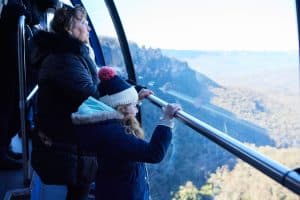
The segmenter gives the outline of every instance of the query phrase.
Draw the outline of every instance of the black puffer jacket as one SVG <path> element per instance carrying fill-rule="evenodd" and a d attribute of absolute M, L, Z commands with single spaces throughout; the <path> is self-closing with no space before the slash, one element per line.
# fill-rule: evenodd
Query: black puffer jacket
<path fill-rule="evenodd" d="M 99 83 L 96 71 L 96 66 L 89 56 L 88 47 L 83 43 L 67 34 L 61 34 L 45 32 L 42 31 L 35 36 L 34 41 L 36 47 L 34 55 L 32 59 L 34 66 L 39 67 L 39 78 L 38 82 L 39 86 L 38 99 L 38 125 L 40 130 L 57 142 L 70 143 L 76 143 L 76 139 L 72 130 L 73 126 L 71 120 L 71 113 L 75 112 L 81 103 L 90 96 L 97 98 L 100 96 L 97 88 Z"/>

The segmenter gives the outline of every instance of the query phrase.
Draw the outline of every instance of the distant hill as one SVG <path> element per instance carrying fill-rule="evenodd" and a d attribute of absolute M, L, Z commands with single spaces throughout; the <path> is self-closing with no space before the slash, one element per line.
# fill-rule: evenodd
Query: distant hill
<path fill-rule="evenodd" d="M 281 93 L 287 95 L 299 95 L 298 72 L 298 51 L 206 51 L 184 50 L 162 50 L 163 55 L 178 59 L 188 63 L 191 68 L 206 75 L 224 86 L 227 86 L 253 88 L 257 91 L 268 93 Z"/>
<path fill-rule="evenodd" d="M 248 89 L 236 88 L 215 88 L 213 90 L 215 95 L 212 101 L 212 103 L 234 113 L 237 118 L 243 119 L 258 125 L 268 130 L 268 134 L 275 142 L 275 147 L 300 147 L 300 125 L 299 121 L 300 117 L 300 111 L 299 98 L 294 98 L 278 95 L 274 96 L 262 93 L 258 93 Z"/>
<path fill-rule="evenodd" d="M 280 69 L 285 69 L 298 66 L 298 51 L 208 51 L 186 50 L 170 50 L 162 49 L 161 51 L 163 55 L 173 58 L 188 62 L 190 64 L 196 64 L 196 66 L 190 66 L 194 68 L 203 67 L 210 67 L 215 72 L 219 71 L 225 73 L 235 73 L 235 71 L 246 73 L 252 72 L 257 70 Z"/>
<path fill-rule="evenodd" d="M 254 143 L 258 146 L 277 146 L 275 134 L 270 137 L 268 130 L 269 126 L 264 126 L 260 123 L 263 118 L 255 120 L 251 120 L 239 113 L 246 113 L 250 102 L 255 101 L 255 92 L 242 91 L 236 92 L 219 84 L 205 75 L 194 70 L 187 62 L 164 55 L 160 49 L 156 49 L 140 47 L 135 43 L 129 43 L 139 84 L 144 85 L 153 90 L 156 95 L 169 102 L 176 102 L 180 103 L 185 111 L 205 122 L 241 141 L 247 143 Z M 172 142 L 165 159 L 159 165 L 148 165 L 151 183 L 151 195 L 154 200 L 163 200 L 171 198 L 171 191 L 176 192 L 179 186 L 190 180 L 197 187 L 201 187 L 206 181 L 210 174 L 215 172 L 219 166 L 228 165 L 230 170 L 235 166 L 237 159 L 229 153 L 194 131 L 183 124 L 178 122 L 174 131 Z M 101 38 L 104 53 L 107 59 L 106 64 L 120 67 L 124 65 L 120 49 L 116 41 L 110 38 Z M 161 115 L 161 111 L 146 101 L 142 107 L 143 128 L 145 129 L 147 138 L 149 138 L 151 133 L 155 126 L 157 121 Z M 249 110 L 263 115 L 270 111 L 269 102 L 266 106 L 264 100 L 257 100 L 255 106 Z M 274 127 L 283 125 L 271 119 L 270 123 L 274 123 Z M 281 110 L 276 110 L 276 112 L 286 112 L 285 107 L 281 105 Z M 234 99 L 237 105 L 228 106 Z"/>

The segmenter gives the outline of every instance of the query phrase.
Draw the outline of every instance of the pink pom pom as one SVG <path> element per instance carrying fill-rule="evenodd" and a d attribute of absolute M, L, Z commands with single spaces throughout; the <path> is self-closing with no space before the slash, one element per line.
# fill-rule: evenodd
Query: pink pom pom
<path fill-rule="evenodd" d="M 111 67 L 107 66 L 102 66 L 104 67 L 101 67 L 98 73 L 98 76 L 101 81 L 108 80 L 109 80 L 115 76 L 116 74 L 115 70 Z"/>

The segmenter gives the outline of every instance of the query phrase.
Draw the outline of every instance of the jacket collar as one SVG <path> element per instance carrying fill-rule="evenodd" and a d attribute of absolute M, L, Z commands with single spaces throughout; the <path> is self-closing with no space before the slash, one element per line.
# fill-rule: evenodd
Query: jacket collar
<path fill-rule="evenodd" d="M 37 32 L 33 39 L 32 45 L 31 48 L 31 52 L 30 61 L 33 67 L 38 68 L 39 68 L 40 64 L 44 59 L 46 57 L 50 54 L 62 54 L 69 53 L 79 55 L 84 57 L 88 57 L 89 53 L 89 50 L 87 46 L 81 41 L 71 36 L 67 33 L 57 33 L 42 31 L 38 31 L 40 32 Z"/>
<path fill-rule="evenodd" d="M 34 44 L 37 45 L 37 48 L 42 51 L 45 52 L 45 51 L 51 53 L 66 53 L 83 54 L 88 53 L 88 48 L 84 43 L 68 34 L 67 32 L 65 33 L 56 33 L 43 31 L 39 31 L 34 38 Z"/>
<path fill-rule="evenodd" d="M 73 124 L 88 124 L 95 123 L 112 119 L 122 119 L 123 115 L 119 112 L 109 106 L 98 100 L 92 97 L 90 97 L 84 101 L 79 107 L 77 111 L 74 113 L 72 113 L 71 117 Z"/>

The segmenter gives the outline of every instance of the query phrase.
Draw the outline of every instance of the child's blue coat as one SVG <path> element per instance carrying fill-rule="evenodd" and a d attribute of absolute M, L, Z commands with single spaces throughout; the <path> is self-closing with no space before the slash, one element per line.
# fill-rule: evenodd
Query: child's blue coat
<path fill-rule="evenodd" d="M 140 139 L 131 134 L 126 133 L 120 122 L 120 115 L 113 110 L 107 109 L 90 114 L 98 119 L 97 120 L 85 117 L 86 118 L 80 118 L 81 115 L 77 115 L 77 121 L 83 119 L 76 129 L 77 134 L 82 148 L 98 152 L 98 159 L 99 169 L 96 181 L 96 200 L 149 200 L 149 189 L 147 172 L 144 163 L 158 163 L 163 159 L 171 140 L 172 135 L 169 127 L 161 125 L 157 126 L 149 142 Z M 103 113 L 103 118 L 101 118 L 101 113 Z M 76 118 L 73 114 L 73 119 Z M 90 120 L 94 123 L 88 122 Z"/>

